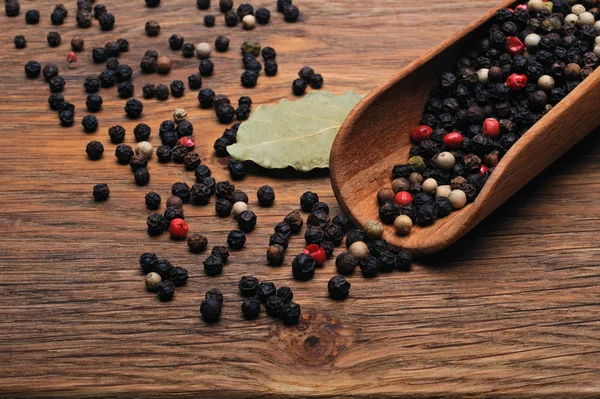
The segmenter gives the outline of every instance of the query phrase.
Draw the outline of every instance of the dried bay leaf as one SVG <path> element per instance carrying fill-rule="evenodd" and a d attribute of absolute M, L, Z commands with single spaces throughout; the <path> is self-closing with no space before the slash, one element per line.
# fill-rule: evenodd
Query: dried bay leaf
<path fill-rule="evenodd" d="M 343 95 L 336 95 L 326 92 L 313 92 L 298 101 L 281 100 L 278 104 L 258 107 L 247 121 L 240 126 L 237 135 L 237 143 L 227 147 L 229 154 L 237 159 L 244 161 L 248 160 L 266 168 L 276 169 L 290 166 L 297 170 L 305 172 L 317 168 L 328 168 L 330 151 L 336 134 L 348 114 L 362 97 L 351 90 Z"/>

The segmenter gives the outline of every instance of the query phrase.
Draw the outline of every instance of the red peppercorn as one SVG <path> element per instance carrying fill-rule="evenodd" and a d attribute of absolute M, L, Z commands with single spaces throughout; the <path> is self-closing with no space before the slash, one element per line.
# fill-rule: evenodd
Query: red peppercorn
<path fill-rule="evenodd" d="M 485 174 L 489 169 L 486 165 L 482 164 L 479 171 L 480 175 L 485 175 Z"/>
<path fill-rule="evenodd" d="M 325 248 L 323 248 L 317 244 L 312 244 L 308 246 L 303 250 L 303 254 L 306 254 L 311 256 L 314 260 L 317 265 L 321 265 L 324 264 L 327 259 L 326 253 L 324 249 Z"/>
<path fill-rule="evenodd" d="M 527 79 L 526 75 L 514 73 L 507 78 L 506 84 L 509 88 L 515 90 L 519 90 L 525 88 L 527 84 Z"/>
<path fill-rule="evenodd" d="M 527 5 L 523 4 L 522 4 L 515 6 L 515 10 L 524 9 L 526 12 L 528 9 Z"/>
<path fill-rule="evenodd" d="M 428 139 L 433 131 L 432 128 L 426 125 L 422 125 L 415 127 L 411 132 L 411 136 L 413 140 L 414 141 L 418 143 Z"/>
<path fill-rule="evenodd" d="M 181 239 L 185 238 L 189 230 L 188 224 L 184 220 L 179 218 L 175 218 L 170 222 L 169 229 L 169 233 L 172 238 Z"/>
<path fill-rule="evenodd" d="M 484 121 L 483 126 L 483 133 L 491 138 L 497 138 L 500 136 L 501 132 L 500 124 L 497 119 L 493 118 L 488 118 Z"/>
<path fill-rule="evenodd" d="M 518 38 L 516 37 L 507 37 L 506 40 L 506 48 L 509 54 L 513 55 L 511 56 L 516 56 L 522 54 L 524 50 L 524 45 L 522 41 Z"/>
<path fill-rule="evenodd" d="M 396 194 L 395 198 L 395 202 L 400 205 L 403 205 L 412 203 L 413 199 L 412 195 L 408 192 L 404 191 L 401 191 Z"/>
<path fill-rule="evenodd" d="M 183 145 L 184 146 L 189 150 L 187 151 L 193 150 L 195 146 L 195 143 L 193 138 L 188 136 L 182 136 L 178 141 L 178 143 Z"/>
<path fill-rule="evenodd" d="M 443 142 L 445 146 L 449 149 L 453 150 L 457 150 L 461 148 L 463 141 L 463 137 L 461 133 L 456 132 L 453 132 L 446 134 L 443 139 Z"/>
<path fill-rule="evenodd" d="M 77 61 L 77 57 L 73 51 L 70 51 L 67 55 L 66 60 L 67 58 L 67 66 L 71 69 L 75 68 L 75 65 L 74 65 Z"/>

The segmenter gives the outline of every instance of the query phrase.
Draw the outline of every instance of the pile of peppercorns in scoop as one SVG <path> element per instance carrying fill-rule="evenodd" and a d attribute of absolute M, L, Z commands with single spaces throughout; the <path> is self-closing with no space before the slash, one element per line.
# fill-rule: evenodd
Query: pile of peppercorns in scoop
<path fill-rule="evenodd" d="M 408 235 L 413 225 L 427 226 L 474 201 L 499 162 L 521 136 L 594 71 L 599 66 L 600 48 L 600 13 L 597 0 L 570 1 L 562 0 L 547 1 L 531 0 L 512 9 L 500 9 L 489 26 L 488 35 L 479 39 L 474 48 L 458 60 L 452 72 L 443 73 L 425 105 L 421 123 L 410 132 L 413 143 L 408 163 L 393 166 L 391 188 L 382 188 L 377 195 L 380 219 L 384 224 L 393 224 L 398 234 Z"/>

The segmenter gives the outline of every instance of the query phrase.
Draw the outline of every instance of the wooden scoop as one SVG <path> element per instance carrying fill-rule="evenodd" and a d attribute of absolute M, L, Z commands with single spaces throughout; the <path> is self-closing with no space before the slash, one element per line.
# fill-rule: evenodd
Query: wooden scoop
<path fill-rule="evenodd" d="M 333 145 L 330 160 L 330 172 L 333 190 L 342 209 L 357 225 L 362 226 L 369 220 L 379 220 L 376 193 L 381 187 L 391 187 L 391 170 L 393 165 L 407 163 L 411 146 L 410 130 L 419 124 L 425 103 L 429 99 L 431 90 L 436 85 L 438 76 L 451 69 L 457 60 L 472 48 L 477 40 L 487 35 L 488 23 L 498 9 L 517 5 L 514 1 L 506 1 L 457 34 L 406 67 L 400 73 L 365 97 L 352 111 L 340 129 Z M 452 244 L 464 235 L 544 169 L 600 124 L 600 67 L 539 121 L 512 147 L 497 166 L 481 192 L 474 202 L 427 227 L 414 226 L 409 236 L 396 235 L 393 226 L 385 226 L 383 239 L 396 248 L 402 247 L 415 255 L 432 254 Z"/>

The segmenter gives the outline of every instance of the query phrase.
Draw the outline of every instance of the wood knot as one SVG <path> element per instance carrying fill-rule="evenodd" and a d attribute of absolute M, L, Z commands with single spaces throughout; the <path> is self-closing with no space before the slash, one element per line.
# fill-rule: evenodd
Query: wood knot
<path fill-rule="evenodd" d="M 286 347 L 283 352 L 293 354 L 294 358 L 292 362 L 297 363 L 299 360 L 303 365 L 314 366 L 327 364 L 331 363 L 342 350 L 353 341 L 354 334 L 339 321 L 326 315 L 309 310 L 303 310 L 299 323 L 294 327 L 287 327 L 283 326 L 278 329 L 278 334 L 282 344 Z"/>

